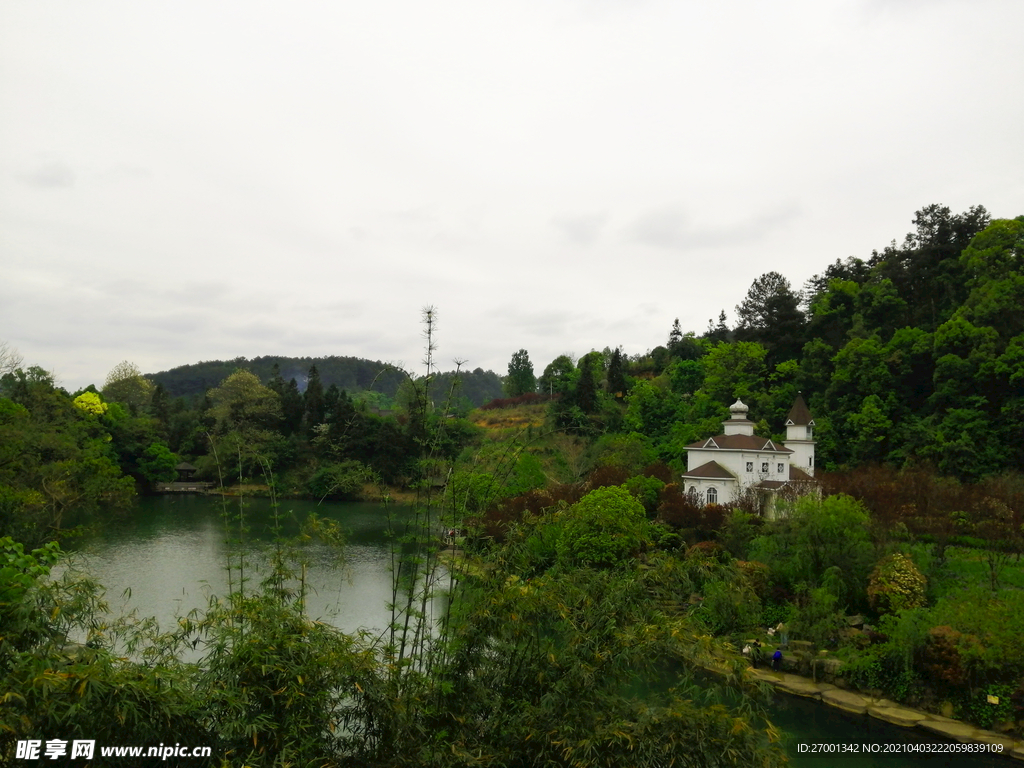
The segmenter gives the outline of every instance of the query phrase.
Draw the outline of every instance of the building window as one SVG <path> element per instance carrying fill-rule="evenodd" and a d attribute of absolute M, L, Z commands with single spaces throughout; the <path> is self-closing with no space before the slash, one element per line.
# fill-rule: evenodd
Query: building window
<path fill-rule="evenodd" d="M 754 468 L 754 464 L 752 461 L 748 461 L 747 463 L 746 461 L 746 472 L 751 473 L 752 473 Z"/>
<path fill-rule="evenodd" d="M 777 466 L 777 470 L 779 474 L 783 474 L 784 472 L 784 464 L 780 463 Z"/>
<path fill-rule="evenodd" d="M 707 489 L 706 495 L 708 504 L 717 504 L 718 497 L 716 489 L 712 487 Z"/>
<path fill-rule="evenodd" d="M 811 426 L 807 426 L 806 430 L 807 438 L 810 439 L 813 435 L 813 427 Z"/>
<path fill-rule="evenodd" d="M 766 475 L 769 471 L 769 462 L 762 462 L 761 467 L 761 472 Z"/>
<path fill-rule="evenodd" d="M 695 486 L 690 486 L 688 493 L 692 500 L 696 500 L 698 494 L 697 490 Z"/>
<path fill-rule="evenodd" d="M 809 467 L 812 467 L 813 469 L 813 456 L 809 457 Z"/>

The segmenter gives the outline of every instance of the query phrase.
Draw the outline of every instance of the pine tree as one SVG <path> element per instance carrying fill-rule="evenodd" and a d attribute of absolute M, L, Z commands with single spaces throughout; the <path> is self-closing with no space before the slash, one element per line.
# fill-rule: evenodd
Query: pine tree
<path fill-rule="evenodd" d="M 617 398 L 623 398 L 626 392 L 627 386 L 625 376 L 621 348 L 617 348 L 612 352 L 609 364 L 607 376 L 607 384 L 608 392 Z"/>
<path fill-rule="evenodd" d="M 325 409 L 324 390 L 316 364 L 309 367 L 306 390 L 303 397 L 305 421 L 307 431 L 324 421 Z"/>

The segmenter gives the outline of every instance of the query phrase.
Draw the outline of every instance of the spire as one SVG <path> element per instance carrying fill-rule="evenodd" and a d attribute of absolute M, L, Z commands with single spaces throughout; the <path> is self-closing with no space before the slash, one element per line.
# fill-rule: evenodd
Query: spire
<path fill-rule="evenodd" d="M 813 419 L 801 392 L 798 393 L 788 414 L 785 422 L 786 426 L 802 426 L 813 425 Z"/>

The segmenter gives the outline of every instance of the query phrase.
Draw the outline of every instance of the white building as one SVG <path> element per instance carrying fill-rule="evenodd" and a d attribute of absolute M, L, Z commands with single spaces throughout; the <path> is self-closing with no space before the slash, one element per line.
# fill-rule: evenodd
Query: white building
<path fill-rule="evenodd" d="M 802 396 L 798 394 L 785 422 L 787 433 L 786 441 L 782 444 L 754 434 L 754 422 L 747 419 L 748 407 L 739 400 L 730 407 L 731 418 L 723 423 L 724 433 L 687 446 L 687 470 L 682 476 L 682 482 L 690 495 L 705 503 L 730 504 L 751 491 L 758 493 L 767 508 L 774 507 L 774 498 L 780 489 L 788 487 L 799 493 L 817 485 L 813 482 L 815 442 L 813 438 L 814 421 Z"/>

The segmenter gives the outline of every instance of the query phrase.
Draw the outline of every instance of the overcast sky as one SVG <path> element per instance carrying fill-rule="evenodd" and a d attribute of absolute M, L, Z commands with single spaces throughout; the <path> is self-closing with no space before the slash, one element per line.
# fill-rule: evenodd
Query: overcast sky
<path fill-rule="evenodd" d="M 68 389 L 98 383 L 124 358 L 149 373 L 203 360 L 270 355 L 351 355 L 421 366 L 421 307 L 439 309 L 438 360 L 445 369 L 456 359 L 504 374 L 513 351 L 526 347 L 538 373 L 558 354 L 620 345 L 631 355 L 664 343 L 674 318 L 699 334 L 723 307 L 730 316 L 758 275 L 779 270 L 797 287 L 839 257 L 864 257 L 910 231 L 915 210 L 936 202 L 960 212 L 981 203 L 997 218 L 1024 215 L 1024 3 L 1019 0 L 723 0 L 717 3 L 680 0 L 394 0 L 317 2 L 0 0 L 0 336 L 32 363 L 54 371 Z"/>

